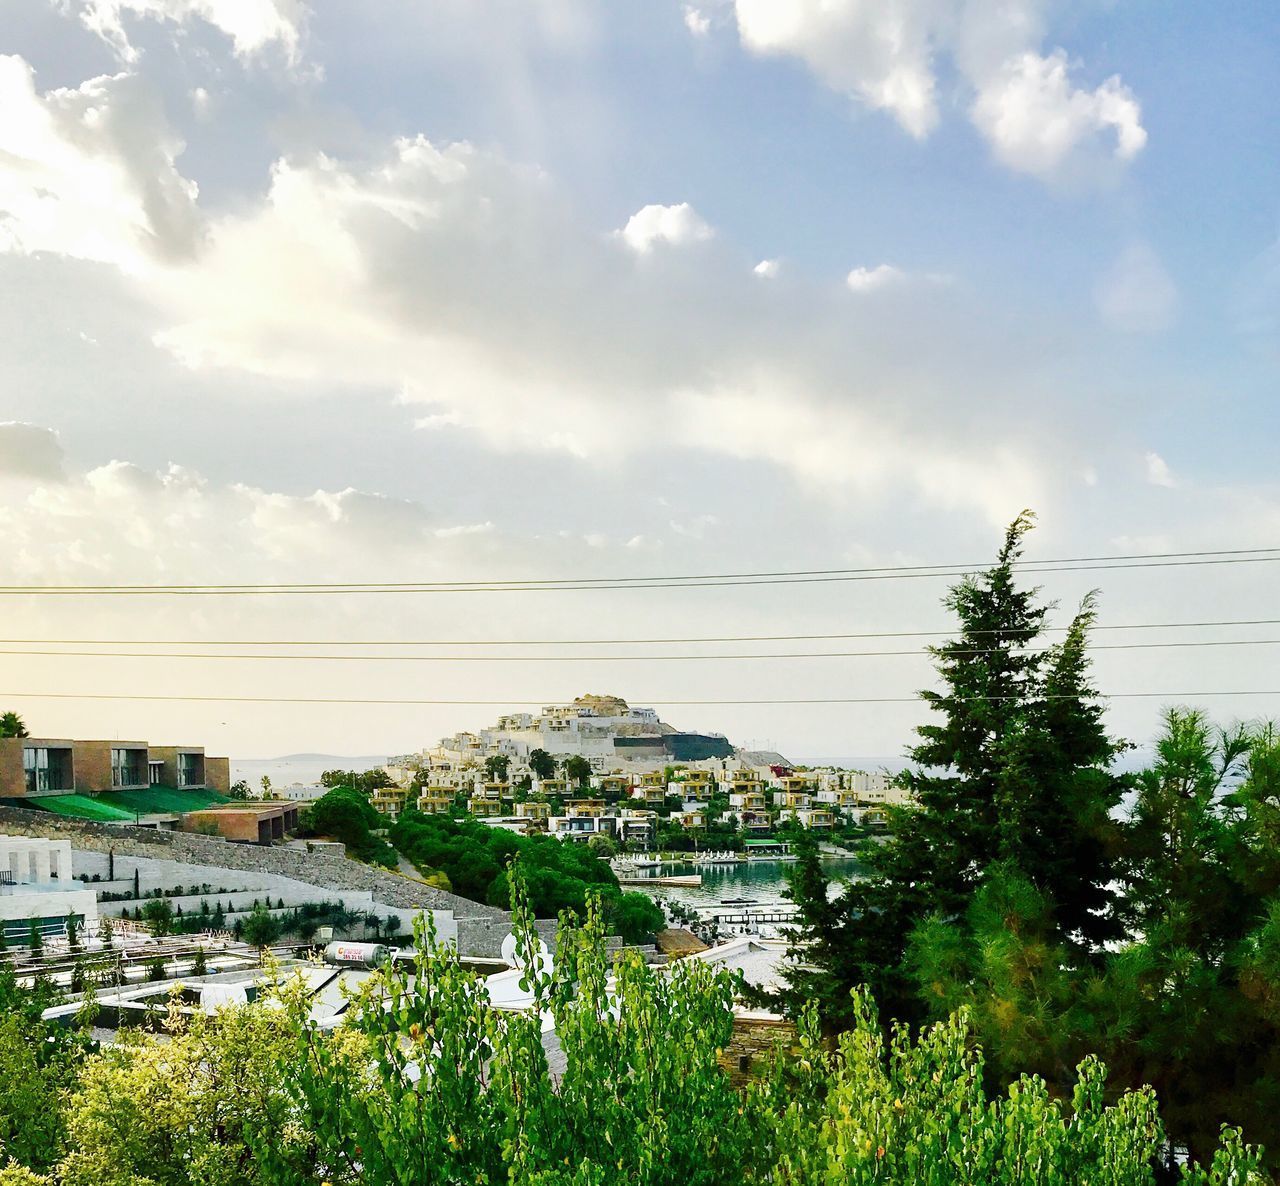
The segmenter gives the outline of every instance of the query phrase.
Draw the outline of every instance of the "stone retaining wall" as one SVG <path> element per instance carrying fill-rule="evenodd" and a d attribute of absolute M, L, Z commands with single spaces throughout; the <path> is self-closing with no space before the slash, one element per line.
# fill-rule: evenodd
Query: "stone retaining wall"
<path fill-rule="evenodd" d="M 497 957 L 511 924 L 509 913 L 417 882 L 406 876 L 341 857 L 290 848 L 235 844 L 213 837 L 83 821 L 25 809 L 0 807 L 0 833 L 71 840 L 74 849 L 103 854 L 114 851 L 116 880 L 133 872 L 129 858 L 178 862 L 211 870 L 201 881 L 217 882 L 216 870 L 232 870 L 265 877 L 284 877 L 333 892 L 371 893 L 373 898 L 405 916 L 423 910 L 451 913 L 457 927 L 457 944 L 460 954 L 479 957 Z"/>

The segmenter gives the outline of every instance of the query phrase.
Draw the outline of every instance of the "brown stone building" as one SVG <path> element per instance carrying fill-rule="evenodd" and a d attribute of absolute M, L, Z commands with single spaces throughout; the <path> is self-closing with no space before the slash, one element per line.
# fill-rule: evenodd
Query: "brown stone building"
<path fill-rule="evenodd" d="M 142 741 L 5 738 L 0 739 L 0 798 L 10 799 L 55 794 L 140 790 L 152 786 L 211 791 L 225 794 L 229 789 L 229 759 L 206 756 L 201 746 L 150 746 Z"/>
<path fill-rule="evenodd" d="M 267 845 L 280 840 L 297 829 L 299 810 L 297 804 L 290 802 L 264 802 L 255 804 L 242 803 L 230 804 L 187 813 L 181 816 L 181 831 L 210 835 L 218 835 L 230 841 Z"/>

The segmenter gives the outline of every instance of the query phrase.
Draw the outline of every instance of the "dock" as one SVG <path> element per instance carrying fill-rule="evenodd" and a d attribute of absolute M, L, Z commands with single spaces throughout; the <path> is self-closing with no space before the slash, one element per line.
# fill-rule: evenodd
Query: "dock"
<path fill-rule="evenodd" d="M 681 875 L 642 877 L 633 877 L 619 876 L 619 885 L 628 886 L 653 887 L 659 886 L 689 888 L 699 888 L 702 884 L 702 877 L 698 874 L 692 875 Z"/>

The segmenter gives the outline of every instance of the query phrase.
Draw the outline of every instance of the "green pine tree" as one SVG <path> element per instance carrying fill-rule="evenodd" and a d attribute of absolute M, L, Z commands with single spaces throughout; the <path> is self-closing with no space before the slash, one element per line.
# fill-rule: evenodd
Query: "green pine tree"
<path fill-rule="evenodd" d="M 1087 673 L 1086 641 L 1094 610 L 1089 598 L 1059 645 L 1047 648 L 1040 643 L 1049 610 L 1033 589 L 1020 587 L 1015 570 L 1034 517 L 1026 511 L 1011 524 L 993 568 L 953 586 L 943 603 L 960 619 L 957 638 L 931 649 L 942 688 L 920 693 L 936 717 L 921 727 L 901 784 L 912 793 L 914 805 L 890 811 L 890 840 L 862 848 L 867 875 L 830 900 L 826 878 L 813 848 L 801 850 L 792 892 L 801 912 L 802 967 L 793 978 L 796 994 L 814 998 L 836 1025 L 849 1022 L 849 991 L 867 984 L 890 1016 L 917 1021 L 932 1011 L 922 999 L 907 953 L 912 931 L 935 917 L 962 928 L 975 897 L 993 866 L 1025 879 L 1050 904 L 1053 936 L 1088 958 L 1116 931 L 1110 912 L 1109 810 L 1118 802 L 1125 784 L 1108 770 L 1120 747 L 1106 736 Z"/>

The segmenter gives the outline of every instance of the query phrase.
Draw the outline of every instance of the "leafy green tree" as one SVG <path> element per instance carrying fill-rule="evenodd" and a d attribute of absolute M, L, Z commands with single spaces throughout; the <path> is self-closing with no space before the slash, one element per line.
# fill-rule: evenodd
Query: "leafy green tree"
<path fill-rule="evenodd" d="M 384 822 L 363 793 L 348 787 L 337 787 L 314 802 L 303 817 L 303 829 L 307 834 L 332 837 L 343 842 L 352 856 L 367 862 L 395 867 L 395 853 L 386 842 L 372 833 L 374 829 L 381 828 Z"/>
<path fill-rule="evenodd" d="M 600 833 L 591 837 L 587 842 L 588 850 L 598 857 L 606 860 L 617 855 L 618 848 L 613 838 L 606 834 Z"/>
<path fill-rule="evenodd" d="M 174 926 L 174 913 L 171 905 L 165 898 L 153 898 L 147 900 L 141 909 L 141 919 L 149 924 L 152 934 L 159 937 L 171 934 Z"/>
<path fill-rule="evenodd" d="M 293 1110 L 283 1085 L 281 1062 L 295 1040 L 285 1010 L 245 1007 L 221 1010 L 217 1017 L 171 1015 L 164 1035 L 116 1043 L 88 1060 L 66 1110 L 69 1150 L 59 1166 L 59 1186 L 250 1186 L 280 1180 L 264 1177 L 255 1144 L 272 1141 L 282 1159 L 294 1155 L 300 1160 Z M 294 1178 L 319 1186 L 320 1175 Z"/>
<path fill-rule="evenodd" d="M 43 951 L 43 936 L 40 924 L 37 920 L 31 919 L 28 930 L 28 946 L 32 956 L 40 955 Z"/>
<path fill-rule="evenodd" d="M 251 799 L 251 793 L 249 785 L 247 781 L 243 779 L 239 779 L 231 785 L 228 794 L 230 799 L 244 801 Z"/>
<path fill-rule="evenodd" d="M 609 926 L 629 944 L 642 945 L 653 943 L 656 933 L 665 927 L 665 920 L 662 911 L 648 895 L 638 892 L 627 892 L 622 894 L 610 911 L 608 917 Z"/>
<path fill-rule="evenodd" d="M 322 772 L 320 784 L 331 789 L 344 788 L 358 792 L 367 799 L 375 790 L 393 786 L 395 782 L 384 769 L 377 768 L 361 772 L 337 769 Z"/>
<path fill-rule="evenodd" d="M 593 772 L 589 761 L 581 755 L 574 755 L 568 757 L 564 764 L 565 777 L 568 782 L 581 788 L 587 787 L 590 783 Z"/>
<path fill-rule="evenodd" d="M 0 715 L 0 738 L 24 738 L 30 735 L 22 719 L 16 712 L 7 711 Z"/>
<path fill-rule="evenodd" d="M 104 949 L 111 949 L 114 945 L 114 927 L 109 916 L 105 915 L 101 915 L 99 919 L 98 932 L 99 939 Z"/>
<path fill-rule="evenodd" d="M 555 777 L 556 765 L 554 757 L 544 749 L 536 748 L 529 753 L 528 764 L 533 774 L 541 781 Z"/>
<path fill-rule="evenodd" d="M 32 1170 L 45 1171 L 53 1166 L 67 1146 L 62 1102 L 93 1044 L 79 1018 L 72 1026 L 44 1022 L 42 1012 L 59 1001 L 54 989 L 42 982 L 31 988 L 21 986 L 9 968 L 0 970 L 0 1159 L 13 1159 Z"/>
<path fill-rule="evenodd" d="M 65 929 L 69 951 L 75 952 L 80 950 L 81 946 L 80 937 L 80 919 L 74 913 L 66 916 Z"/>
<path fill-rule="evenodd" d="M 1110 1056 L 1123 1082 L 1150 1082 L 1160 1095 L 1162 1114 L 1176 1143 L 1206 1157 L 1228 1115 L 1252 1138 L 1280 1148 L 1280 853 L 1275 848 L 1275 823 L 1280 805 L 1280 745 L 1272 728 L 1216 730 L 1203 713 L 1185 709 L 1169 710 L 1152 765 L 1141 773 L 1136 804 L 1125 832 L 1123 915 L 1135 940 L 1114 955 L 1108 980 L 1109 1004 L 1124 1041 L 1116 1041 Z"/>
<path fill-rule="evenodd" d="M 207 965 L 207 957 L 203 946 L 197 946 L 193 959 L 192 975 L 198 977 L 202 977 L 206 975 L 208 970 Z"/>
<path fill-rule="evenodd" d="M 501 783 L 507 780 L 510 767 L 510 759 L 507 755 L 495 754 L 485 758 L 484 765 L 488 781 Z"/>
<path fill-rule="evenodd" d="M 272 915 L 264 904 L 256 903 L 249 914 L 239 921 L 241 925 L 240 935 L 243 941 L 255 947 L 262 948 L 268 947 L 280 937 L 281 927 L 279 920 Z"/>

